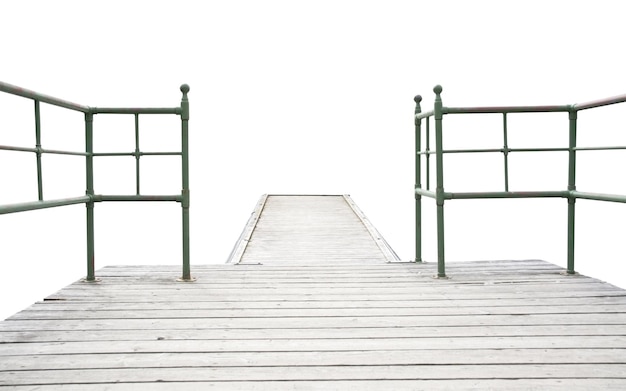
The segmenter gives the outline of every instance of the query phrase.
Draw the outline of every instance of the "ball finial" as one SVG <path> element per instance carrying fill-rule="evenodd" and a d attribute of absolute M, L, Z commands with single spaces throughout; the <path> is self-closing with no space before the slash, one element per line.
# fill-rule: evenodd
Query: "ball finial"
<path fill-rule="evenodd" d="M 433 90 L 437 95 L 441 94 L 442 90 L 442 86 L 440 85 L 436 85 L 433 89 Z"/>
<path fill-rule="evenodd" d="M 414 98 L 414 101 L 417 103 L 415 104 L 419 104 L 422 100 L 422 96 L 420 95 L 416 95 Z"/>
<path fill-rule="evenodd" d="M 187 94 L 190 90 L 190 88 L 188 84 L 183 84 L 180 86 L 180 90 L 183 94 Z"/>

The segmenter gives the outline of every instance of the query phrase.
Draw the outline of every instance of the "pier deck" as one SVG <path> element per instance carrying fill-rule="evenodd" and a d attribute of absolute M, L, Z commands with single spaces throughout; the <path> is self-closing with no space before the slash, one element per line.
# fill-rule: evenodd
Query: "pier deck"
<path fill-rule="evenodd" d="M 5 390 L 287 390 L 298 389 L 317 390 L 558 389 L 577 390 L 626 388 L 626 291 L 590 277 L 562 275 L 563 269 L 539 260 L 448 263 L 448 279 L 434 279 L 437 264 L 390 262 L 382 240 L 344 197 L 320 199 L 336 221 L 332 223 L 319 211 L 306 216 L 296 198 L 274 199 L 270 196 L 252 217 L 234 252 L 237 261 L 222 265 L 193 266 L 195 283 L 177 283 L 179 266 L 110 266 L 99 270 L 100 283 L 76 282 L 0 323 L 0 389 Z M 327 246 L 314 245 L 313 240 L 351 247 L 350 234 L 357 244 L 369 235 L 366 252 L 346 251 L 337 260 Z M 338 236 L 332 230 L 343 224 L 339 214 L 351 221 Z M 306 243 L 301 221 L 308 218 L 308 224 L 310 243 Z M 298 245 L 292 256 L 287 242 Z M 311 208 L 315 198 L 302 199 Z M 277 257 L 269 256 L 276 247 Z"/>

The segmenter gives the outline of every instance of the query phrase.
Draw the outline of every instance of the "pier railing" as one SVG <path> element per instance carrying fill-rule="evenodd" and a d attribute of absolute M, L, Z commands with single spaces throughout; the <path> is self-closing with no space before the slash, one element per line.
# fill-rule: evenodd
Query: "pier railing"
<path fill-rule="evenodd" d="M 182 95 L 180 106 L 163 108 L 143 108 L 91 107 L 70 102 L 5 83 L 0 82 L 0 91 L 34 101 L 35 133 L 35 147 L 0 145 L 0 150 L 33 153 L 36 158 L 38 196 L 36 201 L 0 205 L 0 214 L 12 213 L 84 203 L 86 208 L 87 272 L 86 281 L 96 281 L 94 259 L 94 207 L 96 202 L 117 201 L 174 201 L 182 204 L 182 231 L 183 254 L 182 281 L 191 281 L 189 242 L 189 206 L 190 202 L 189 185 L 189 160 L 188 137 L 189 103 L 188 99 L 189 85 L 183 84 L 180 88 Z M 46 149 L 41 145 L 41 119 L 40 108 L 42 103 L 84 113 L 85 147 L 84 151 L 69 151 Z M 46 154 L 57 154 L 84 157 L 86 170 L 85 195 L 61 199 L 44 199 L 43 184 L 42 156 Z M 140 193 L 140 158 L 147 155 L 166 156 L 182 156 L 182 194 L 170 195 L 146 195 Z M 134 156 L 136 160 L 135 168 L 136 186 L 135 194 L 119 195 L 95 194 L 94 181 L 93 159 L 108 156 Z M 122 114 L 133 115 L 135 120 L 135 150 L 126 152 L 94 153 L 93 144 L 93 123 L 95 114 Z M 142 152 L 139 147 L 139 115 L 153 115 L 155 114 L 167 114 L 180 116 L 182 145 L 180 151 L 150 152 Z"/>
<path fill-rule="evenodd" d="M 435 98 L 433 111 L 422 112 L 420 104 L 422 97 L 418 95 L 414 99 L 416 104 L 415 115 L 415 152 L 416 248 L 415 262 L 422 262 L 422 211 L 421 198 L 425 196 L 436 200 L 438 278 L 446 278 L 445 267 L 444 212 L 445 201 L 463 199 L 524 198 L 567 198 L 568 206 L 567 239 L 567 274 L 575 274 L 575 242 L 575 204 L 577 199 L 583 199 L 626 203 L 626 195 L 579 192 L 576 187 L 576 152 L 589 151 L 626 150 L 626 146 L 577 147 L 577 120 L 579 111 L 626 102 L 626 95 L 618 96 L 580 104 L 553 106 L 472 107 L 444 107 L 441 98 L 442 87 L 438 85 L 434 87 Z M 504 175 L 504 191 L 488 192 L 448 192 L 444 191 L 443 160 L 444 154 L 453 154 L 471 153 L 501 153 L 503 157 Z M 517 152 L 554 152 L 557 151 L 568 152 L 568 185 L 566 190 L 556 191 L 509 191 L 509 167 L 508 162 L 509 154 Z M 567 146 L 556 148 L 511 148 L 508 143 L 507 115 L 511 113 L 548 113 L 559 112 L 568 113 L 569 127 L 569 141 Z M 502 116 L 503 140 L 503 147 L 490 149 L 443 149 L 443 118 L 445 114 L 493 114 Z M 431 191 L 430 180 L 430 155 L 435 155 L 436 191 Z M 435 150 L 430 150 L 431 118 L 435 120 Z M 426 187 L 423 189 L 421 174 L 423 156 L 426 164 Z M 422 151 L 422 135 L 425 131 L 426 146 Z M 425 119 L 425 130 L 421 125 Z"/>

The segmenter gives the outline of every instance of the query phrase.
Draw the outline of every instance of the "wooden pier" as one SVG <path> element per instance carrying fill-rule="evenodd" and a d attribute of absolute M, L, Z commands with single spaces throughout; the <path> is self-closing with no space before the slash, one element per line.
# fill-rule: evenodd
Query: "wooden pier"
<path fill-rule="evenodd" d="M 541 389 L 584 390 L 626 389 L 626 291 L 587 276 L 564 276 L 562 268 L 539 260 L 448 263 L 448 279 L 435 279 L 436 263 L 402 263 L 348 196 L 269 196 L 261 199 L 226 265 L 193 266 L 194 282 L 177 282 L 179 266 L 113 266 L 100 269 L 97 283 L 77 282 L 0 323 L 0 390 L 271 390 L 336 390 Z"/>

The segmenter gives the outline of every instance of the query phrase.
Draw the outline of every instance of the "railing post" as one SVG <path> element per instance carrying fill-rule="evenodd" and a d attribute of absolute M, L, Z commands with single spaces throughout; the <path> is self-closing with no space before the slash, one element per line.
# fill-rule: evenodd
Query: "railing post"
<path fill-rule="evenodd" d="M 190 270 L 189 219 L 190 196 L 189 185 L 189 158 L 188 153 L 189 151 L 188 140 L 189 103 L 187 94 L 191 88 L 186 84 L 182 84 L 180 88 L 182 93 L 181 106 L 182 145 L 182 200 L 181 204 L 182 208 L 183 250 L 183 269 L 181 281 L 191 281 L 195 280 L 191 276 Z"/>
<path fill-rule="evenodd" d="M 135 113 L 134 117 L 135 121 L 135 147 L 136 169 L 136 195 L 140 195 L 140 159 L 139 136 L 139 114 Z"/>
<path fill-rule="evenodd" d="M 503 147 L 504 163 L 504 167 L 505 191 L 508 192 L 509 190 L 509 183 L 508 156 L 510 151 L 508 145 L 508 130 L 507 117 L 507 113 L 503 113 L 503 139 L 504 143 Z"/>
<path fill-rule="evenodd" d="M 568 197 L 568 217 L 567 262 L 567 274 L 575 274 L 575 209 L 576 197 L 573 193 L 576 189 L 576 157 L 577 119 L 577 113 L 576 109 L 572 107 L 569 112 L 569 144 L 568 159 L 569 163 L 568 174 L 568 190 L 570 193 Z"/>
<path fill-rule="evenodd" d="M 84 279 L 89 282 L 96 282 L 95 273 L 94 248 L 94 206 L 93 161 L 93 113 L 87 112 L 85 115 L 85 142 L 86 162 L 86 194 L 92 199 L 86 203 L 87 219 L 87 277 Z"/>
<path fill-rule="evenodd" d="M 443 173 L 443 153 L 442 130 L 443 107 L 441 98 L 442 86 L 436 85 L 433 90 L 436 95 L 434 103 L 435 130 L 436 132 L 436 168 L 437 182 L 436 193 L 437 215 L 437 234 L 438 256 L 438 278 L 446 278 L 445 269 L 444 220 L 444 196 Z"/>
<path fill-rule="evenodd" d="M 422 195 L 415 193 L 415 236 L 416 234 L 415 243 L 416 249 L 415 258 L 415 262 L 422 263 L 422 218 L 421 203 Z M 420 156 L 421 148 L 421 119 L 415 118 L 415 190 L 421 189 L 421 154 Z M 413 98 L 416 104 L 415 111 L 415 115 L 421 113 L 421 108 L 420 103 L 422 98 L 419 94 Z"/>
<path fill-rule="evenodd" d="M 35 120 L 36 146 L 36 162 L 37 168 L 38 190 L 38 200 L 43 202 L 43 191 L 42 168 L 42 163 L 41 140 L 41 133 L 40 110 L 40 103 L 38 100 L 34 100 Z"/>
<path fill-rule="evenodd" d="M 426 158 L 426 190 L 430 190 L 430 155 L 431 157 L 430 150 L 430 117 L 426 117 L 426 146 L 425 150 Z"/>

